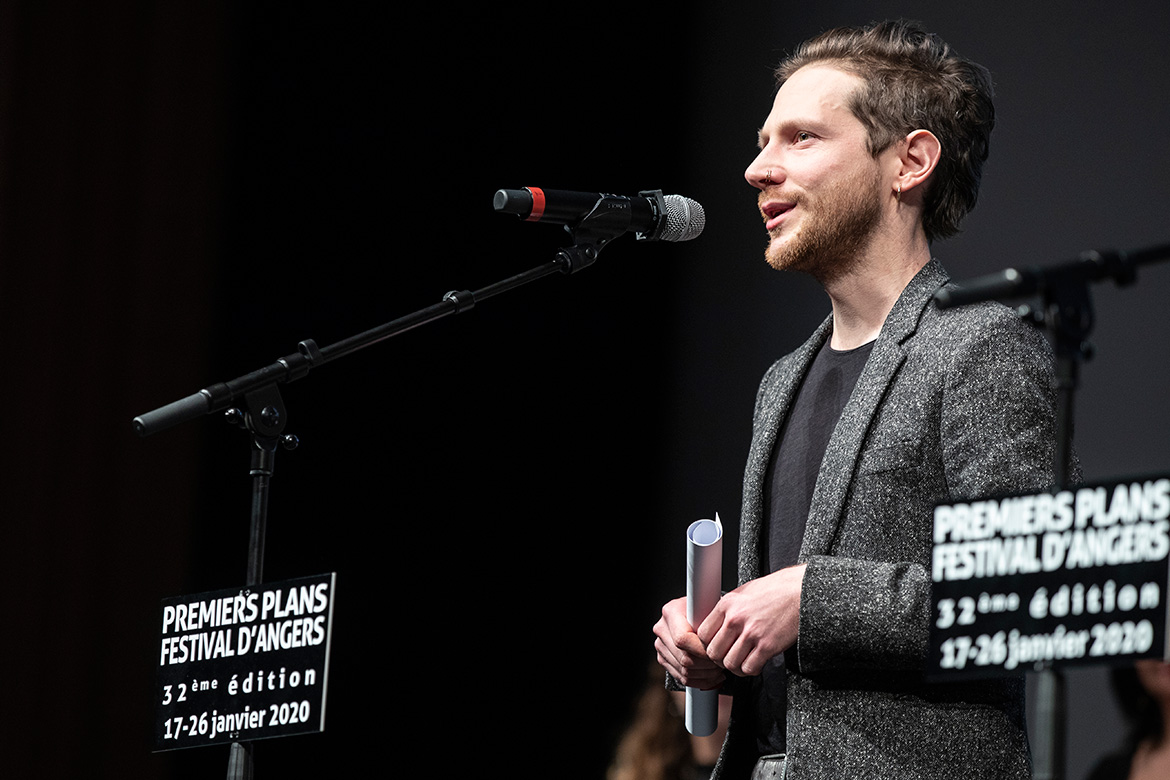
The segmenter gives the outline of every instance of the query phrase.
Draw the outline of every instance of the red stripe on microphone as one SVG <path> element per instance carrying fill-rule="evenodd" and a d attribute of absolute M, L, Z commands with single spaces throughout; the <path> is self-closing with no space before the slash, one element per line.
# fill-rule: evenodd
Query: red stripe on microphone
<path fill-rule="evenodd" d="M 532 195 L 533 203 L 530 213 L 525 221 L 539 221 L 543 215 L 545 207 L 545 197 L 543 191 L 538 188 L 527 188 Z"/>

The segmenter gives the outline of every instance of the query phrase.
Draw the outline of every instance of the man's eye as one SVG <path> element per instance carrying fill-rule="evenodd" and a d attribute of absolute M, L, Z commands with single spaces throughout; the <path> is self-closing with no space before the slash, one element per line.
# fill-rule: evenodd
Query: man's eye
<path fill-rule="evenodd" d="M 795 134 L 795 141 L 800 142 L 811 140 L 813 136 L 809 132 L 801 131 Z"/>

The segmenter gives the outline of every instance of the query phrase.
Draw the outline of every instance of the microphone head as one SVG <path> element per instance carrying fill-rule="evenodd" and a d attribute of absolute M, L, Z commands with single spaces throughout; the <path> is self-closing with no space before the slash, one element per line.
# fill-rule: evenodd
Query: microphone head
<path fill-rule="evenodd" d="M 679 195 L 667 195 L 663 197 L 665 204 L 664 225 L 657 240 L 674 242 L 691 240 L 699 236 L 705 227 L 705 212 L 702 206 L 695 200 Z"/>

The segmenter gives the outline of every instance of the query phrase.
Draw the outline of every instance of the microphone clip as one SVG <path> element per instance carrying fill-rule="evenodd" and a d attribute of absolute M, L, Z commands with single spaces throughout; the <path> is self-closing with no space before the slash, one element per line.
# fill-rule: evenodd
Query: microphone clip
<path fill-rule="evenodd" d="M 573 239 L 573 245 L 562 249 L 557 256 L 564 266 L 565 273 L 574 273 L 593 264 L 606 244 L 629 231 L 633 215 L 631 199 L 623 197 L 603 194 L 597 201 L 591 211 L 573 225 L 565 225 L 565 229 Z M 655 215 L 651 231 L 634 233 L 637 240 L 658 240 L 667 223 L 665 198 L 661 190 L 648 190 L 637 193 L 650 203 Z"/>

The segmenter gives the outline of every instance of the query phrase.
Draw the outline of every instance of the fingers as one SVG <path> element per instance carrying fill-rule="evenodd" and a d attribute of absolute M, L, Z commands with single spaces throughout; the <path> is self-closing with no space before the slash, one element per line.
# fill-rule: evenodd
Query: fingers
<path fill-rule="evenodd" d="M 760 674 L 769 660 L 784 649 L 764 628 L 763 622 L 746 609 L 737 594 L 730 594 L 717 604 L 708 617 L 698 628 L 697 635 L 705 647 L 707 658 L 727 671 L 738 676 L 754 676 Z"/>
<path fill-rule="evenodd" d="M 721 599 L 714 607 L 705 619 L 695 631 L 698 637 L 707 649 L 710 656 L 711 646 L 723 627 L 726 613 L 726 605 Z M 720 655 L 727 649 L 720 646 Z M 726 642 L 725 636 L 722 641 Z"/>
<path fill-rule="evenodd" d="M 675 638 L 676 645 L 681 652 L 689 657 L 707 657 L 706 649 L 696 634 L 692 632 L 687 632 Z"/>
<path fill-rule="evenodd" d="M 655 644 L 658 662 L 682 685 L 707 690 L 719 687 L 725 679 L 725 673 L 708 658 L 703 644 L 685 619 L 685 598 L 670 603 L 663 608 L 663 615 L 654 626 Z M 680 613 L 678 601 L 684 602 Z"/>
<path fill-rule="evenodd" d="M 713 609 L 697 630 L 697 636 L 704 646 L 708 658 L 721 667 L 738 674 L 738 654 L 735 650 L 737 645 L 743 640 L 743 633 L 736 620 L 728 618 L 725 602 L 720 601 Z"/>
<path fill-rule="evenodd" d="M 655 644 L 658 662 L 682 685 L 703 690 L 709 690 L 719 688 L 726 678 L 725 672 L 702 655 L 681 654 L 677 655 L 668 650 L 659 638 Z"/>
<path fill-rule="evenodd" d="M 763 644 L 757 643 L 753 644 L 746 634 L 741 634 L 731 646 L 726 653 L 715 654 L 709 649 L 709 655 L 716 663 L 727 671 L 738 676 L 754 676 L 760 674 L 769 660 L 776 654 L 765 648 Z"/>
<path fill-rule="evenodd" d="M 724 620 L 725 614 L 717 607 L 700 626 L 696 637 L 704 644 L 707 657 L 715 664 L 737 675 L 742 675 L 741 663 L 750 651 L 744 634 L 735 625 Z"/>
<path fill-rule="evenodd" d="M 712 641 L 707 646 L 707 656 L 714 663 L 725 670 L 739 676 L 754 676 L 762 672 L 765 664 L 775 653 L 769 652 L 762 643 L 755 642 L 748 633 L 734 634 L 730 631 L 719 631 L 714 636 Z"/>

